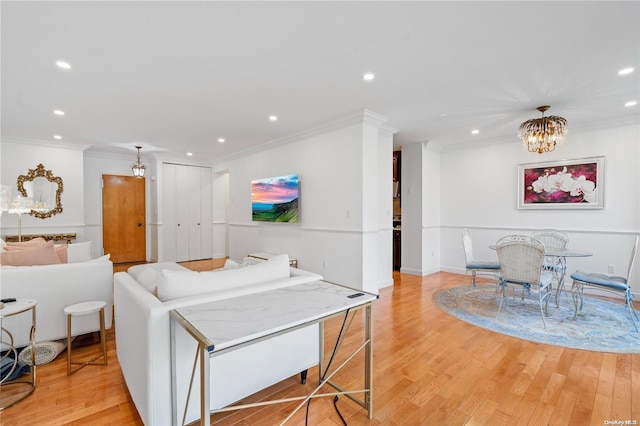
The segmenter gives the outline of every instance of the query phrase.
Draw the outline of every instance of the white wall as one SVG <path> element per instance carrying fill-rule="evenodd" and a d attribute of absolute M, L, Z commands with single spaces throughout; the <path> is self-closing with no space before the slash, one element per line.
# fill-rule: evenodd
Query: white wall
<path fill-rule="evenodd" d="M 635 125 L 580 133 L 572 131 L 563 145 L 551 153 L 541 155 L 524 152 L 517 140 L 475 149 L 451 150 L 440 153 L 441 270 L 460 273 L 464 272 L 464 257 L 460 235 L 464 227 L 470 228 L 474 242 L 474 250 L 477 258 L 496 259 L 496 254 L 487 247 L 505 234 L 520 233 L 530 234 L 534 229 L 555 228 L 566 230 L 570 236 L 570 247 L 593 252 L 593 257 L 568 259 L 568 270 L 583 269 L 607 273 L 610 264 L 617 275 L 625 275 L 633 240 L 640 232 L 640 126 Z M 583 158 L 605 156 L 604 197 L 604 209 L 594 210 L 517 210 L 517 164 L 546 161 Z M 640 268 L 636 267 L 631 283 L 636 294 L 640 294 Z"/>
<path fill-rule="evenodd" d="M 392 221 L 392 142 L 390 133 L 378 132 L 383 120 L 374 114 L 366 112 L 352 119 L 298 136 L 269 149 L 216 165 L 215 171 L 228 171 L 229 197 L 228 231 L 229 235 L 229 256 L 234 259 L 240 259 L 250 252 L 286 253 L 298 259 L 300 268 L 320 273 L 328 280 L 373 292 L 392 283 L 391 229 Z M 253 223 L 251 219 L 251 180 L 295 173 L 299 174 L 300 190 L 300 224 Z M 382 255 L 388 258 L 386 267 L 382 268 L 378 265 Z M 384 215 L 388 215 L 388 223 L 384 224 Z M 381 189 L 380 184 L 383 179 L 387 182 Z"/>
<path fill-rule="evenodd" d="M 83 159 L 83 148 L 71 147 L 50 144 L 48 145 L 3 139 L 0 145 L 0 182 L 11 187 L 13 195 L 18 195 L 17 186 L 17 176 L 27 174 L 29 169 L 34 169 L 40 164 L 62 179 L 64 188 L 61 197 L 63 211 L 49 218 L 44 219 L 33 217 L 29 215 L 22 215 L 22 234 L 60 233 L 77 233 L 77 241 L 87 241 L 85 231 L 83 174 L 84 170 Z M 18 234 L 18 215 L 3 213 L 0 219 L 0 231 L 2 235 Z"/>
<path fill-rule="evenodd" d="M 102 215 L 102 175 L 115 175 L 132 176 L 131 165 L 135 160 L 136 151 L 129 156 L 101 153 L 91 153 L 87 152 L 84 156 L 84 178 L 85 232 L 87 239 L 93 241 L 94 250 L 97 250 L 97 254 L 103 254 Z M 147 225 L 146 234 L 146 258 L 150 260 L 153 236 L 149 229 L 152 225 L 150 207 L 152 203 L 150 181 L 153 171 L 150 167 L 150 163 L 141 154 L 141 161 L 148 167 L 145 176 L 145 211 Z"/>

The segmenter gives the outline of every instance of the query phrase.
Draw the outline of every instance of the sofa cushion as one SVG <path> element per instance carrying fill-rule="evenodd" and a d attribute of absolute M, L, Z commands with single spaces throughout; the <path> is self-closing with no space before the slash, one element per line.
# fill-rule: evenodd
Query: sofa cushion
<path fill-rule="evenodd" d="M 0 264 L 4 265 L 23 266 L 59 264 L 61 263 L 54 247 L 53 240 L 41 245 L 25 248 L 21 250 L 17 250 L 7 251 L 0 253 Z"/>
<path fill-rule="evenodd" d="M 265 262 L 241 268 L 201 272 L 162 270 L 162 278 L 157 285 L 157 296 L 162 302 L 188 296 L 246 286 L 262 282 L 288 278 L 290 274 L 289 261 L 288 255 L 277 255 Z"/>

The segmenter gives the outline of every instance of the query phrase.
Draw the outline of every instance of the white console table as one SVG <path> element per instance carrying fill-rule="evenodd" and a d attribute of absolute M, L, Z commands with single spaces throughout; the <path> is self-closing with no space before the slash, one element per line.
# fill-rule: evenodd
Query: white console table
<path fill-rule="evenodd" d="M 379 296 L 325 281 L 308 283 L 181 308 L 170 311 L 171 323 L 172 363 L 175 363 L 175 331 L 176 324 L 184 328 L 198 343 L 198 350 L 194 360 L 190 393 L 194 376 L 199 363 L 200 377 L 200 423 L 209 426 L 211 413 L 240 409 L 255 406 L 251 404 L 236 405 L 218 410 L 210 410 L 210 386 L 216 385 L 209 383 L 210 357 L 225 351 L 231 351 L 248 343 L 279 334 L 290 332 L 315 323 L 319 323 L 320 355 L 319 361 L 320 383 L 308 396 L 261 402 L 260 405 L 301 400 L 300 404 L 282 423 L 287 421 L 312 398 L 323 396 L 345 395 L 367 410 L 369 418 L 373 418 L 373 349 L 372 304 Z M 323 371 L 324 333 L 324 321 L 343 314 L 346 321 L 351 311 L 366 308 L 366 321 L 363 344 L 331 372 Z M 331 377 L 364 348 L 365 353 L 364 380 L 364 390 L 344 390 L 330 381 Z M 325 384 L 332 386 L 338 392 L 319 395 L 318 391 Z M 177 417 L 177 396 L 173 394 L 173 424 L 179 424 Z M 363 400 L 353 397 L 357 393 L 365 394 Z M 171 383 L 176 381 L 174 368 Z M 339 348 L 340 338 L 335 345 Z"/>

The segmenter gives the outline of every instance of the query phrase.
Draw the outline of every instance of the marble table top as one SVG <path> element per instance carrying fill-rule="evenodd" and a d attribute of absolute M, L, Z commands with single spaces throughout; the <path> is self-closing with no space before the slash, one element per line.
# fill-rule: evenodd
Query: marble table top
<path fill-rule="evenodd" d="M 11 316 L 19 313 L 24 312 L 32 308 L 37 304 L 36 300 L 28 299 L 18 299 L 14 302 L 6 302 L 0 310 L 0 318 Z"/>
<path fill-rule="evenodd" d="M 198 340 L 207 347 L 210 353 L 231 347 L 299 326 L 316 322 L 321 319 L 368 303 L 378 298 L 377 295 L 331 283 L 324 281 L 316 281 L 308 283 L 270 290 L 243 296 L 175 309 L 170 312 L 171 316 L 179 322 Z M 356 293 L 360 296 L 349 298 Z"/>

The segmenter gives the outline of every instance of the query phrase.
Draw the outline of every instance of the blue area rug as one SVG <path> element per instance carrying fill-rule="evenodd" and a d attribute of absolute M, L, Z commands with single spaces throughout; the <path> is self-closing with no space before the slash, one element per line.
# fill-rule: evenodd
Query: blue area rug
<path fill-rule="evenodd" d="M 560 299 L 560 307 L 556 307 L 554 297 L 549 301 L 549 316 L 545 317 L 546 329 L 544 328 L 536 294 L 526 295 L 523 302 L 521 298 L 521 292 L 516 292 L 515 302 L 509 289 L 509 299 L 505 299 L 498 315 L 499 293 L 496 299 L 495 285 L 479 285 L 475 288 L 465 285 L 457 287 L 437 290 L 433 295 L 434 304 L 445 312 L 459 319 L 479 327 L 525 340 L 570 348 L 604 352 L 636 354 L 640 353 L 640 332 L 636 332 L 628 312 L 623 304 L 585 296 L 583 308 L 574 321 L 573 316 L 573 302 L 570 294 L 563 293 Z"/>

